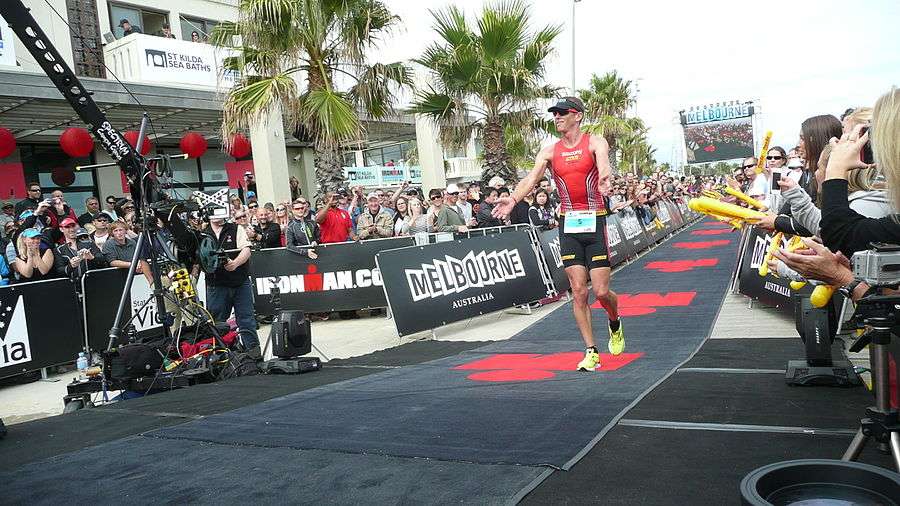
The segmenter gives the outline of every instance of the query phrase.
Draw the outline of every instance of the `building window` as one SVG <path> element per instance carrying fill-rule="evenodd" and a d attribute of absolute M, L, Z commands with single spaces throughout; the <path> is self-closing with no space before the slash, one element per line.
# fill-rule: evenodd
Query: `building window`
<path fill-rule="evenodd" d="M 94 163 L 93 153 L 89 158 L 81 159 L 73 159 L 61 150 L 58 145 L 20 145 L 20 158 L 23 168 L 25 183 L 38 182 L 41 186 L 44 197 L 48 198 L 54 190 L 62 190 L 67 204 L 74 209 L 77 215 L 83 214 L 86 210 L 85 201 L 88 197 L 97 196 L 96 173 L 92 170 L 73 171 L 75 180 L 69 185 L 61 187 L 54 179 L 53 175 L 55 168 L 59 176 L 59 169 L 68 170 L 73 170 L 76 165 L 84 165 Z"/>
<path fill-rule="evenodd" d="M 200 42 L 207 42 L 212 31 L 219 21 L 206 20 L 206 19 L 182 16 L 180 16 L 181 32 L 183 40 L 192 41 L 192 32 L 197 32 Z"/>
<path fill-rule="evenodd" d="M 178 194 L 177 198 L 189 198 L 189 194 L 195 190 L 199 190 L 209 193 L 228 187 L 228 176 L 223 164 L 229 160 L 224 153 L 216 149 L 210 149 L 199 159 L 170 159 L 174 182 L 174 187 Z M 175 155 L 180 153 L 177 148 L 173 149 L 161 148 L 156 151 L 161 154 L 165 153 Z"/>
<path fill-rule="evenodd" d="M 87 77 L 106 78 L 102 47 L 100 40 L 100 30 L 96 6 L 96 2 L 92 0 L 67 0 L 67 10 L 73 54 L 74 70 L 77 75 Z"/>
<path fill-rule="evenodd" d="M 393 160 L 394 165 L 404 161 L 408 158 L 408 152 L 415 147 L 414 141 L 408 141 L 402 143 L 376 148 L 369 149 L 364 152 L 364 159 L 366 166 L 382 166 L 388 164 Z"/>
<path fill-rule="evenodd" d="M 133 6 L 124 4 L 109 3 L 110 21 L 110 28 L 116 38 L 120 38 L 124 36 L 124 29 L 118 26 L 121 20 L 126 19 L 134 26 L 138 27 L 142 33 L 153 35 L 154 34 L 162 33 L 163 25 L 168 24 L 168 13 L 161 11 L 150 10 L 143 7 Z"/>

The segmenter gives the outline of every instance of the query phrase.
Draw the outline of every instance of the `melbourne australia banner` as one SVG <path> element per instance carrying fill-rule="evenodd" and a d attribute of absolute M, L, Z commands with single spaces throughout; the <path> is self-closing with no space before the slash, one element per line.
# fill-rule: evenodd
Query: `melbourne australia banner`
<path fill-rule="evenodd" d="M 296 309 L 311 312 L 325 312 L 383 307 L 387 306 L 382 288 L 382 277 L 375 265 L 375 254 L 384 250 L 415 245 L 414 237 L 400 237 L 395 238 L 321 245 L 315 248 L 318 258 L 310 259 L 282 248 L 262 250 L 254 253 L 251 259 L 251 273 L 255 294 L 255 307 L 257 314 L 273 314 L 272 297 L 272 288 L 278 286 L 282 309 Z"/>
<path fill-rule="evenodd" d="M 772 236 L 763 230 L 754 227 L 750 229 L 747 235 L 748 242 L 743 251 L 743 257 L 740 264 L 739 281 L 739 292 L 749 297 L 759 300 L 766 305 L 775 306 L 784 311 L 792 314 L 794 304 L 791 298 L 792 292 L 789 280 L 774 276 L 771 272 L 764 277 L 759 276 L 759 267 L 764 260 L 772 240 Z M 797 292 L 807 296 L 812 293 L 811 285 L 807 284 L 804 288 Z"/>
<path fill-rule="evenodd" d="M 380 252 L 375 258 L 384 282 L 384 288 L 399 335 L 403 336 L 537 300 L 548 295 L 547 286 L 541 274 L 537 253 L 529 231 L 524 230 Z"/>
<path fill-rule="evenodd" d="M 693 108 L 680 114 L 684 132 L 688 163 L 704 163 L 748 157 L 754 155 L 752 121 L 753 107 L 751 103 L 732 102 L 725 104 L 718 104 Z"/>

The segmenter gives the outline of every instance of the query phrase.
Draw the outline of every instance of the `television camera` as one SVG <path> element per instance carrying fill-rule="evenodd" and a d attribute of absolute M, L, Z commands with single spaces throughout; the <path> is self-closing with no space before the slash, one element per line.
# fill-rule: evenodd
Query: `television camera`
<path fill-rule="evenodd" d="M 850 328 L 863 329 L 863 333 L 849 350 L 857 352 L 869 345 L 872 380 L 876 405 L 867 409 L 866 418 L 862 419 L 859 430 L 843 456 L 843 460 L 856 460 L 869 438 L 874 439 L 882 452 L 892 454 L 896 468 L 900 471 L 900 417 L 897 409 L 890 407 L 890 364 L 888 348 L 900 322 L 900 294 L 894 292 L 900 285 L 900 246 L 873 242 L 872 249 L 856 253 L 852 259 L 852 268 L 855 278 L 869 285 L 872 289 L 856 303 L 856 309 L 849 323 Z"/>

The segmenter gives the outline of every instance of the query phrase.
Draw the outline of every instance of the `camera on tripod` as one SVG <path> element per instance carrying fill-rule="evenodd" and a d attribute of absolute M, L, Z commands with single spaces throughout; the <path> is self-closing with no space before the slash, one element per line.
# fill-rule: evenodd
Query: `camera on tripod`
<path fill-rule="evenodd" d="M 853 255 L 852 262 L 853 273 L 855 278 L 866 282 L 869 286 L 895 288 L 900 285 L 900 245 L 881 243 L 871 243 L 872 249 L 859 252 Z"/>
<path fill-rule="evenodd" d="M 900 294 L 884 294 L 885 289 L 896 289 L 900 284 L 900 246 L 891 244 L 879 243 L 871 243 L 872 249 L 855 253 L 852 258 L 852 267 L 855 278 L 864 282 L 875 289 L 875 293 L 866 296 L 857 301 L 855 312 L 849 323 L 856 328 L 864 328 L 876 321 L 882 324 L 896 325 L 900 319 Z"/>

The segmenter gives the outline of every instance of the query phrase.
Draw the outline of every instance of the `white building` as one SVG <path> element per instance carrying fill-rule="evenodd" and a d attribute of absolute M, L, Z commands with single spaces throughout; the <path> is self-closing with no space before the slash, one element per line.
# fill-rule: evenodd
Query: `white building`
<path fill-rule="evenodd" d="M 198 132 L 208 140 L 210 148 L 201 158 L 175 162 L 175 175 L 184 186 L 211 191 L 229 185 L 229 172 L 240 175 L 249 167 L 255 171 L 261 201 L 271 201 L 289 198 L 287 180 L 290 175 L 298 177 L 305 194 L 315 193 L 312 153 L 307 144 L 285 131 L 281 121 L 270 121 L 267 128 L 251 132 L 254 153 L 245 160 L 236 160 L 221 150 L 220 128 L 222 109 L 222 91 L 230 82 L 220 77 L 216 67 L 223 54 L 202 41 L 218 22 L 237 19 L 237 0 L 166 0 L 121 2 L 110 0 L 47 0 L 23 0 L 27 7 L 115 127 L 123 131 L 138 128 L 142 111 L 148 111 L 154 128 L 148 133 L 156 152 L 176 154 L 181 137 L 188 132 Z M 2 23 L 0 58 L 0 126 L 14 133 L 18 149 L 0 162 L 8 176 L 0 181 L 0 199 L 20 200 L 20 186 L 36 180 L 46 193 L 61 187 L 76 210 L 82 212 L 86 196 L 124 195 L 122 178 L 117 167 L 76 172 L 70 185 L 64 176 L 74 165 L 109 161 L 107 154 L 97 147 L 88 159 L 73 160 L 60 149 L 59 136 L 67 127 L 85 127 L 7 25 Z M 350 185 L 393 186 L 408 178 L 428 189 L 454 181 L 480 179 L 475 143 L 456 153 L 445 153 L 437 139 L 435 128 L 427 121 L 404 115 L 389 121 L 365 121 L 367 136 L 365 144 L 345 154 L 345 171 Z M 144 33 L 125 36 L 119 22 L 125 18 Z M 418 165 L 406 164 L 411 147 L 416 146 Z M 168 25 L 174 38 L 162 38 L 164 25 Z M 200 41 L 192 42 L 192 31 Z M 114 73 L 126 86 L 115 81 Z"/>

